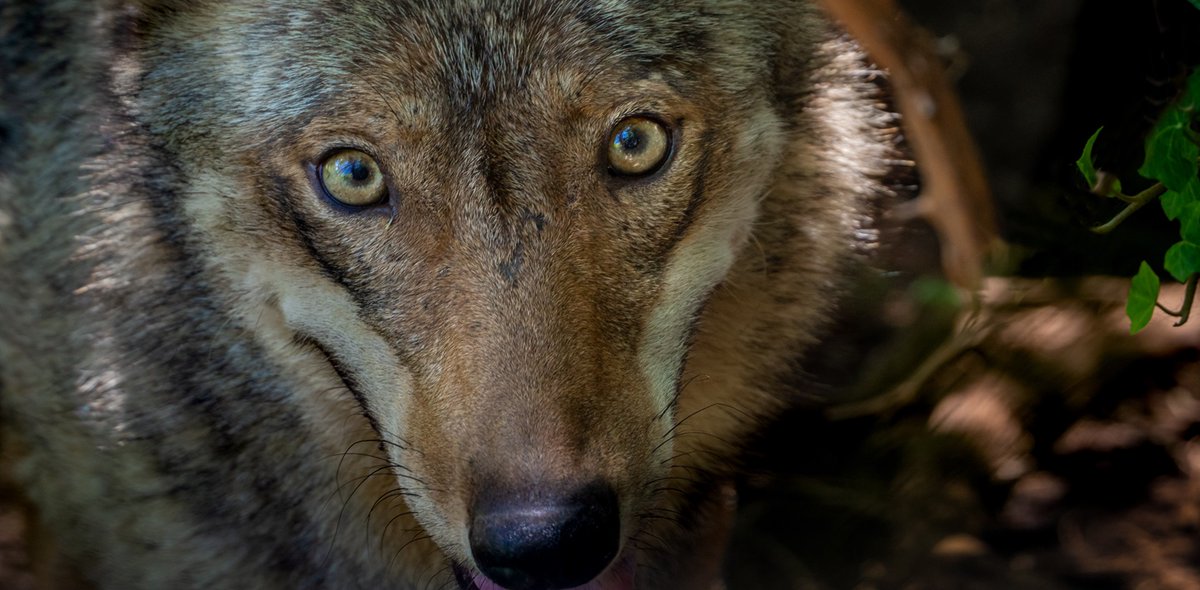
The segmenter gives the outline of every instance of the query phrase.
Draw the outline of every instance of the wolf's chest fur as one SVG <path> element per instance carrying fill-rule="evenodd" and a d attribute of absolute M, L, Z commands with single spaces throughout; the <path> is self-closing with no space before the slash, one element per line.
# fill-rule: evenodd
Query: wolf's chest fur
<path fill-rule="evenodd" d="M 0 382 L 8 469 L 38 507 L 42 533 L 86 584 L 109 588 L 561 588 L 704 588 L 715 580 L 741 442 L 796 395 L 786 384 L 835 303 L 844 267 L 859 256 L 891 146 L 891 115 L 879 107 L 871 69 L 808 3 L 705 0 L 663 3 L 513 1 L 365 2 L 12 3 L 2 8 L 5 135 L 0 140 Z"/>

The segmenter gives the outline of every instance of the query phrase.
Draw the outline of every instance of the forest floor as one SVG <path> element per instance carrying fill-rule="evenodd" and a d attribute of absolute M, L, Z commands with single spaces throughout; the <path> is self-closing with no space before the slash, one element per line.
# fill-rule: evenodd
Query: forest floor
<path fill-rule="evenodd" d="M 783 420 L 772 446 L 779 451 L 764 460 L 764 475 L 749 480 L 742 498 L 742 516 L 729 563 L 731 588 L 1063 590 L 1069 589 L 1200 590 L 1200 321 L 1173 328 L 1173 320 L 1158 312 L 1148 329 L 1131 337 L 1123 310 L 1128 282 L 1123 279 L 1044 280 L 990 278 L 976 312 L 962 314 L 944 342 L 909 377 L 886 393 L 857 403 L 812 409 Z M 1182 289 L 1166 289 L 1162 301 L 1182 300 Z"/>

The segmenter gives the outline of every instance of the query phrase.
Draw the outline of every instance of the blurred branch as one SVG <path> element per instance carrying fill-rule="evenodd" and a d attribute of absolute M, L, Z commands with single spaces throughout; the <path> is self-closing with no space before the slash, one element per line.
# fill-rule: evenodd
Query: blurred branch
<path fill-rule="evenodd" d="M 962 287 L 973 290 L 979 286 L 985 264 L 996 241 L 992 202 L 979 155 L 967 129 L 959 103 L 947 80 L 929 34 L 913 24 L 892 0 L 821 0 L 824 7 L 840 21 L 879 65 L 889 71 L 892 89 L 922 177 L 922 193 L 917 203 L 918 210 L 935 228 L 940 238 L 944 270 L 949 278 Z"/>
<path fill-rule="evenodd" d="M 1160 182 L 1133 196 L 1118 194 L 1112 195 L 1127 203 L 1126 207 L 1109 221 L 1101 225 L 1090 228 L 1093 233 L 1104 234 L 1109 233 L 1143 206 L 1162 195 L 1166 191 L 1166 187 Z"/>
<path fill-rule="evenodd" d="M 1178 311 L 1169 309 L 1160 303 L 1155 303 L 1156 307 L 1168 315 L 1179 319 L 1174 325 L 1178 327 L 1182 326 L 1188 321 L 1198 285 L 1200 281 L 1200 275 L 1194 274 L 1187 280 L 1186 287 L 1185 296 L 1180 308 Z"/>

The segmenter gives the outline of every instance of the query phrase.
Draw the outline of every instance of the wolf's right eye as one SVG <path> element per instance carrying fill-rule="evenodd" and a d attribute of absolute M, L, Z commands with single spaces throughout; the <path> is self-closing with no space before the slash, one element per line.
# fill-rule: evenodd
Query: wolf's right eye
<path fill-rule="evenodd" d="M 645 176 L 659 169 L 670 156 L 670 135 L 661 123 L 647 117 L 633 116 L 620 121 L 609 136 L 607 155 L 610 170 L 617 174 L 625 176 Z"/>
<path fill-rule="evenodd" d="M 381 202 L 387 196 L 387 185 L 376 161 L 370 156 L 362 151 L 351 149 L 342 149 L 328 156 L 318 167 L 321 187 L 329 197 L 342 204 L 354 207 L 364 207 Z"/>

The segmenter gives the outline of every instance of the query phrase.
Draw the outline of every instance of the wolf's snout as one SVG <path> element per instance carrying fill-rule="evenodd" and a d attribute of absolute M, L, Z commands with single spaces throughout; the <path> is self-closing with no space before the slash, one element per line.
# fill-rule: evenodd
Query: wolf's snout
<path fill-rule="evenodd" d="M 559 496 L 548 495 L 543 491 L 533 495 L 503 495 L 493 491 L 480 494 L 473 508 L 469 534 L 471 551 L 477 566 L 490 580 L 510 590 L 551 590 L 575 587 L 587 583 L 602 572 L 617 554 L 620 543 L 620 519 L 617 495 L 610 485 L 594 484 L 572 493 Z"/>

